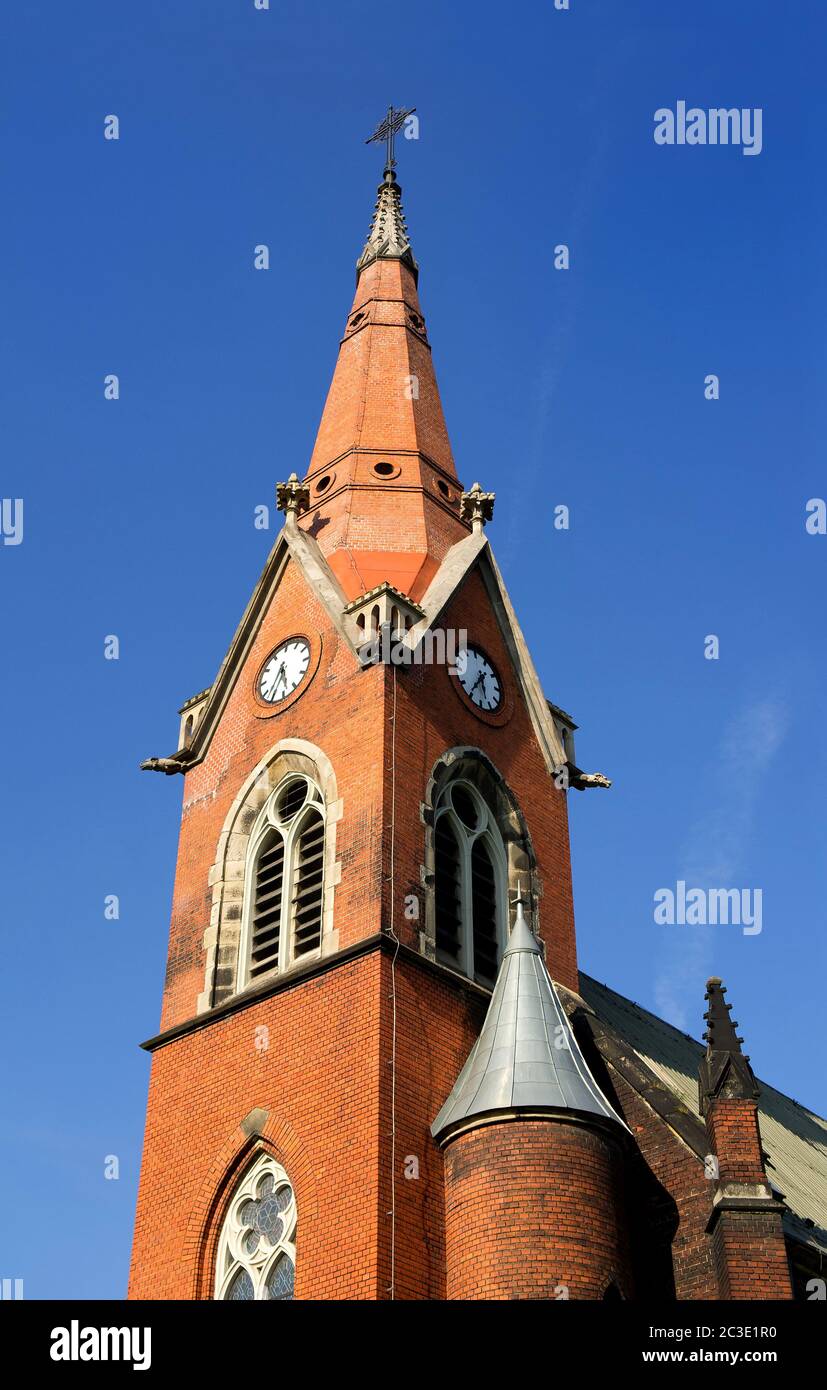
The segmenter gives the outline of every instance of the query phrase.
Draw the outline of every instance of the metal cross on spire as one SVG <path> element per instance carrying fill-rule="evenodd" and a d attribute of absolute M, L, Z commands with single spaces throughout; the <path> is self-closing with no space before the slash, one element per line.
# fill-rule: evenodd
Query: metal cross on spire
<path fill-rule="evenodd" d="M 365 142 L 365 144 L 386 142 L 386 169 L 395 169 L 394 146 L 394 137 L 401 128 L 408 116 L 414 113 L 417 108 L 403 109 L 395 109 L 390 105 L 386 116 L 380 123 L 371 136 Z"/>

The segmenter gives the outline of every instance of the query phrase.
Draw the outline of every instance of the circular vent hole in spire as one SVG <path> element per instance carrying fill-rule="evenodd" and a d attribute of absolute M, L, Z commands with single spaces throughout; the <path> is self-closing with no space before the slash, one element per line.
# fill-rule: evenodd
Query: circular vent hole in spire
<path fill-rule="evenodd" d="M 373 471 L 375 475 L 381 478 L 389 478 L 398 476 L 400 468 L 386 461 L 381 461 L 373 465 Z"/>
<path fill-rule="evenodd" d="M 329 488 L 334 480 L 335 475 L 331 474 L 326 474 L 315 483 L 314 488 L 314 494 L 317 495 L 321 494 Z"/>

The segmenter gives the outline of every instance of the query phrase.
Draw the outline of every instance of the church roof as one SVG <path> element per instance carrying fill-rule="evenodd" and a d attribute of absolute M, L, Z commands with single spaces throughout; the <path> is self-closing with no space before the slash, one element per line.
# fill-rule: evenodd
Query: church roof
<path fill-rule="evenodd" d="M 707 1052 L 702 1044 L 644 1008 L 581 972 L 580 981 L 581 996 L 591 1013 L 591 1025 L 595 1041 L 604 1059 L 623 1073 L 626 1078 L 701 1157 L 708 1151 L 701 1117 L 698 1081 L 699 1067 Z M 762 1145 L 768 1157 L 767 1170 L 772 1186 L 785 1197 L 788 1209 L 783 1220 L 790 1236 L 827 1252 L 827 1121 L 759 1079 L 758 1108 Z M 641 1076 L 651 1078 L 651 1087 Z"/>
<path fill-rule="evenodd" d="M 449 1096 L 432 1125 L 433 1136 L 440 1140 L 456 1129 L 516 1113 L 557 1116 L 568 1112 L 625 1127 L 598 1087 L 587 1066 L 545 966 L 540 946 L 523 915 L 522 904 L 518 902 L 516 920 L 500 968 L 483 1028 Z"/>

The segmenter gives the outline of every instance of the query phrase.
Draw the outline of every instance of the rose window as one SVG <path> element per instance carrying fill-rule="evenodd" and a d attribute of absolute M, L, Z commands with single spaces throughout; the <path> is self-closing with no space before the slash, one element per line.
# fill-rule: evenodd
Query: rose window
<path fill-rule="evenodd" d="M 294 1296 L 295 1251 L 297 1213 L 294 1193 L 285 1171 L 268 1155 L 263 1153 L 248 1171 L 232 1198 L 219 1242 L 216 1272 L 216 1299 L 225 1301 L 292 1300 Z"/>

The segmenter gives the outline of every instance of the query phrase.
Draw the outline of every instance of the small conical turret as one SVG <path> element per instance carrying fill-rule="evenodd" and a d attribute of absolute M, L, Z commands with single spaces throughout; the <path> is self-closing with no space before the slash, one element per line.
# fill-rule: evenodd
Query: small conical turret
<path fill-rule="evenodd" d="M 447 1295 L 449 1299 L 601 1298 L 610 1284 L 630 1298 L 632 1283 L 624 1216 L 622 1137 L 627 1128 L 603 1095 L 588 1068 L 544 964 L 541 949 L 518 900 L 515 920 L 480 1036 L 431 1130 L 444 1152 Z"/>
<path fill-rule="evenodd" d="M 517 901 L 515 922 L 500 967 L 483 1028 L 449 1096 L 432 1126 L 433 1136 L 442 1141 L 458 1128 L 522 1114 L 558 1116 L 570 1113 L 627 1128 L 598 1088 L 583 1056 L 544 963 L 540 946 L 524 916 L 522 900 Z"/>

